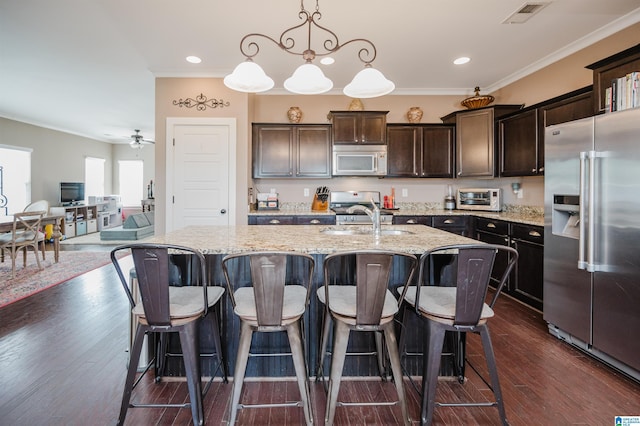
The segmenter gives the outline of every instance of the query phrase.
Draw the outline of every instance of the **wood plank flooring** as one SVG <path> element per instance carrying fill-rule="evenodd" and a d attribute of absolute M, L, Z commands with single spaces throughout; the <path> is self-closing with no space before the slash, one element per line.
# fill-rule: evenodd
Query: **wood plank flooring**
<path fill-rule="evenodd" d="M 107 266 L 0 309 L 0 425 L 110 425 L 116 423 L 127 363 L 129 315 L 127 301 L 111 266 Z M 548 334 L 540 313 L 502 296 L 496 307 L 497 316 L 490 323 L 508 419 L 511 425 L 613 425 L 615 415 L 640 415 L 640 385 Z M 399 407 L 374 406 L 370 407 L 338 407 L 335 425 L 401 425 Z M 468 367 L 466 384 L 461 385 L 454 381 L 439 381 L 437 400 L 489 400 L 494 396 L 476 373 Z M 434 425 L 493 425 L 499 422 L 496 408 L 439 408 L 435 412 Z M 300 408 L 275 409 L 247 409 L 240 412 L 238 425 L 299 425 L 305 422 Z M 344 382 L 338 398 L 353 401 L 395 400 L 394 384 L 374 380 Z M 189 409 L 129 409 L 127 425 L 187 425 L 192 422 Z M 245 402 L 293 400 L 299 398 L 295 381 L 277 382 L 248 382 L 243 398 Z M 228 416 L 231 385 L 215 381 L 204 401 L 207 425 L 225 424 Z M 157 384 L 145 379 L 137 390 L 136 399 L 188 401 L 186 383 L 167 380 Z M 481 374 L 487 374 L 479 338 L 471 335 L 468 339 L 468 359 Z M 315 424 L 322 424 L 326 400 L 321 383 L 311 382 Z M 407 384 L 410 412 L 415 425 L 419 416 L 419 395 Z"/>

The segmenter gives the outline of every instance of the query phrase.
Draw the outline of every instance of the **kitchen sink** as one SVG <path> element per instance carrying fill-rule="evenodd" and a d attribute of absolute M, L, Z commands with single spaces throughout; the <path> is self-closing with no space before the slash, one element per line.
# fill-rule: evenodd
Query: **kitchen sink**
<path fill-rule="evenodd" d="M 373 231 L 371 227 L 350 227 L 346 228 L 327 228 L 320 231 L 321 234 L 330 235 L 373 235 Z M 380 234 L 384 236 L 402 235 L 406 235 L 413 234 L 413 232 L 405 230 L 397 229 L 388 229 L 382 228 Z"/>

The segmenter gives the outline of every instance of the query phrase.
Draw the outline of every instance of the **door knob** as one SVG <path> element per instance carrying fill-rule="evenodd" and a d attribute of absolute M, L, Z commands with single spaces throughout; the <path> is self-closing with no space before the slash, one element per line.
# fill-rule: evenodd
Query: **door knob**
<path fill-rule="evenodd" d="M 221 209 L 220 213 L 222 214 L 226 214 L 226 209 Z"/>

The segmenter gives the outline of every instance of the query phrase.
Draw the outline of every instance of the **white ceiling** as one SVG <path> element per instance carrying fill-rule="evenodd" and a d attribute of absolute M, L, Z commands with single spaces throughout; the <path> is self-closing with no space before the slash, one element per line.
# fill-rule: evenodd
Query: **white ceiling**
<path fill-rule="evenodd" d="M 299 23 L 299 0 L 0 0 L 0 116 L 105 141 L 127 143 L 126 137 L 138 128 L 146 138 L 154 138 L 154 77 L 224 77 L 243 59 L 238 47 L 244 34 L 256 32 L 278 39 L 284 30 Z M 507 17 L 524 5 L 525 0 L 322 0 L 319 5 L 322 15 L 321 24 L 336 33 L 341 43 L 354 38 L 370 39 L 377 47 L 377 60 L 372 64 L 396 84 L 395 94 L 448 94 L 471 95 L 473 86 L 480 86 L 484 95 L 609 35 L 640 21 L 640 0 L 553 0 L 525 24 L 502 24 Z M 284 93 L 282 83 L 303 60 L 279 50 L 274 44 L 264 40 L 255 59 L 276 82 L 274 93 Z M 362 67 L 356 59 L 358 45 L 348 45 L 335 54 L 336 63 L 325 69 L 325 74 L 334 81 L 333 93 L 338 93 Z M 463 55 L 473 58 L 469 65 L 453 66 L 452 60 Z M 202 64 L 194 65 L 184 60 L 189 54 L 202 57 Z M 306 9 L 315 10 L 315 1 L 305 0 Z M 321 47 L 312 42 L 312 47 L 319 52 Z"/>

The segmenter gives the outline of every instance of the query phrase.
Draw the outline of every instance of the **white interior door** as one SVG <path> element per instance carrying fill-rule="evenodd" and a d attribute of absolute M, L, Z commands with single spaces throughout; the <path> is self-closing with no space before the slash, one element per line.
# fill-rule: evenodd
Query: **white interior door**
<path fill-rule="evenodd" d="M 214 119 L 204 119 L 199 121 L 175 119 L 171 126 L 167 124 L 168 130 L 167 163 L 171 169 L 172 178 L 167 174 L 167 181 L 171 180 L 171 192 L 167 193 L 168 200 L 167 219 L 167 231 L 191 225 L 229 225 L 231 218 L 235 216 L 232 211 L 235 203 L 235 178 L 232 166 L 235 162 L 235 119 L 218 119 L 224 121 L 216 124 Z"/>

